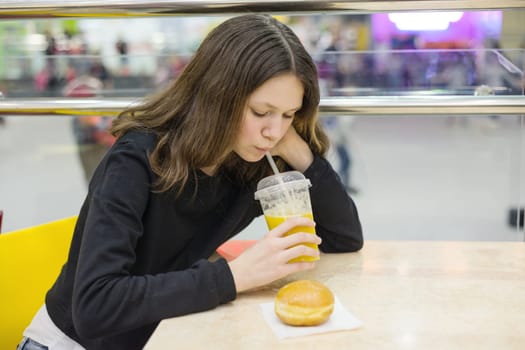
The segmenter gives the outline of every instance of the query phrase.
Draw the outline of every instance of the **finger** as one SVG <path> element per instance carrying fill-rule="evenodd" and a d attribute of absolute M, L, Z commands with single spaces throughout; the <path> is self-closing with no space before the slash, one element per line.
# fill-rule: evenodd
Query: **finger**
<path fill-rule="evenodd" d="M 315 227 L 315 222 L 311 219 L 304 217 L 298 216 L 289 218 L 281 224 L 276 227 L 270 231 L 269 230 L 268 236 L 277 237 L 281 237 L 287 232 L 297 226 L 304 226 Z"/>
<path fill-rule="evenodd" d="M 298 232 L 281 238 L 278 243 L 280 248 L 284 249 L 299 244 L 306 243 L 318 245 L 321 244 L 321 238 L 315 234 L 302 232 Z"/>
<path fill-rule="evenodd" d="M 290 274 L 308 270 L 315 268 L 315 262 L 297 262 L 295 263 L 288 263 L 283 266 L 281 271 L 283 272 L 283 276 L 289 275 Z"/>
<path fill-rule="evenodd" d="M 302 244 L 300 244 L 293 247 L 289 248 L 283 252 L 284 253 L 279 257 L 283 259 L 283 261 L 287 262 L 295 258 L 297 258 L 301 256 L 307 256 L 315 258 L 319 258 L 319 250 Z"/>

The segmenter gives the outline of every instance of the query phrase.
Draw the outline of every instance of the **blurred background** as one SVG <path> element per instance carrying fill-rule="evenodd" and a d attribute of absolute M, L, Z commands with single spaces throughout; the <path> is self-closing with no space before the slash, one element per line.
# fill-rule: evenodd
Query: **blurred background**
<path fill-rule="evenodd" d="M 337 170 L 359 209 L 366 239 L 460 240 L 524 241 L 523 208 L 525 200 L 525 128 L 523 115 L 332 115 L 320 116 L 333 142 L 328 157 Z M 421 96 L 524 95 L 525 39 L 525 12 L 524 8 L 509 10 L 350 14 L 289 14 L 276 17 L 292 27 L 315 59 L 323 96 Z M 178 76 L 207 32 L 227 17 L 223 16 L 188 16 L 154 18 L 122 18 L 18 19 L 0 20 L 0 91 L 5 98 L 56 98 L 60 97 L 141 98 L 163 87 Z M 114 140 L 107 132 L 112 120 L 107 116 L 4 116 L 0 117 L 0 208 L 3 212 L 2 233 L 78 214 L 92 172 Z M 267 228 L 260 217 L 238 237 L 250 239 L 261 237 Z"/>

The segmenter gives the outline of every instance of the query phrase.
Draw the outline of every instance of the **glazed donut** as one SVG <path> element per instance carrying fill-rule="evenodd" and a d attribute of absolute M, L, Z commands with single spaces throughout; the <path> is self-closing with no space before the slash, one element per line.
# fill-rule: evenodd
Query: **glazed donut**
<path fill-rule="evenodd" d="M 280 289 L 275 297 L 274 310 L 277 316 L 283 323 L 294 326 L 313 326 L 321 324 L 327 321 L 333 311 L 334 305 L 334 298 L 333 294 L 328 287 L 319 282 L 310 280 L 299 280 L 287 284 Z"/>

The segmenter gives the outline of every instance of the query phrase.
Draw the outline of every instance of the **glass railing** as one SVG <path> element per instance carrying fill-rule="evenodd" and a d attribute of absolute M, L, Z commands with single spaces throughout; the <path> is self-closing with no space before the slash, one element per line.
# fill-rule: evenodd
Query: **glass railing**
<path fill-rule="evenodd" d="M 444 96 L 523 95 L 524 84 L 523 70 L 525 63 L 525 49 L 507 50 L 482 49 L 476 50 L 424 50 L 324 52 L 312 54 L 318 67 L 322 97 L 353 96 Z M 94 97 L 141 97 L 167 84 L 178 76 L 191 57 L 191 53 L 180 54 L 108 56 L 78 55 L 61 55 L 3 56 L 4 70 L 0 76 L 4 96 L 12 98 L 41 97 L 76 97 L 72 91 L 78 82 L 88 77 L 97 79 L 93 86 Z"/>
<path fill-rule="evenodd" d="M 152 54 L 116 56 L 74 55 L 39 55 L 15 56 L 5 55 L 3 59 L 5 69 L 0 78 L 3 82 L 3 92 L 6 97 L 13 98 L 64 97 L 81 97 L 74 89 L 81 84 L 87 89 L 92 88 L 91 97 L 141 97 L 154 91 L 176 78 L 192 54 L 181 54 L 159 55 Z M 89 95 L 85 88 L 81 94 Z"/>
<path fill-rule="evenodd" d="M 523 66 L 525 62 L 525 50 L 504 50 L 483 49 L 479 50 L 411 50 L 360 52 L 327 52 L 315 55 L 319 71 L 321 84 L 326 96 L 424 96 L 523 95 L 524 84 L 523 75 Z"/>

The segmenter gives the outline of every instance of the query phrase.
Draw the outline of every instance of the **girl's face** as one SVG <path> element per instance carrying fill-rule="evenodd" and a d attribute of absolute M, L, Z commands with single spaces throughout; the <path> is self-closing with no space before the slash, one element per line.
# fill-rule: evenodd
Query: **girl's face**
<path fill-rule="evenodd" d="M 296 76 L 290 73 L 277 76 L 268 80 L 251 94 L 248 98 L 242 122 L 233 151 L 243 159 L 250 162 L 256 162 L 263 158 L 266 152 L 273 148 L 281 139 L 286 133 L 288 129 L 291 125 L 296 111 L 301 109 L 304 92 L 303 84 Z"/>

